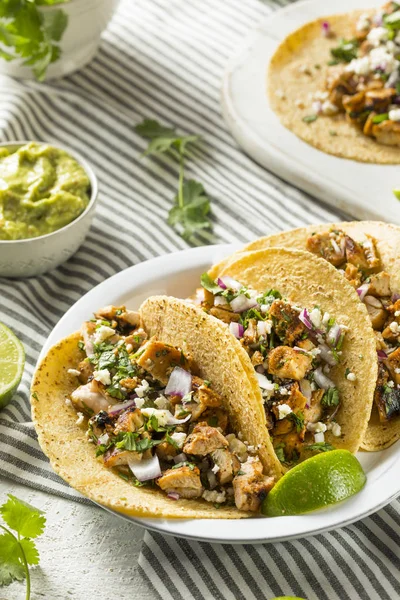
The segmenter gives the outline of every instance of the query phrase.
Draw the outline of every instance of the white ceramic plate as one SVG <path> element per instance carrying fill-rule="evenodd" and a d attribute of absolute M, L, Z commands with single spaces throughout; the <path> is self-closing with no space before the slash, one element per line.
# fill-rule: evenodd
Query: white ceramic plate
<path fill-rule="evenodd" d="M 307 192 L 359 219 L 378 219 L 400 224 L 400 205 L 391 191 L 400 187 L 400 165 L 373 165 L 335 157 L 316 149 L 300 139 L 281 124 L 269 105 L 266 90 L 266 76 L 268 64 L 278 45 L 290 33 L 307 22 L 323 16 L 381 5 L 381 0 L 329 0 L 307 0 L 294 3 L 270 15 L 250 37 L 239 52 L 230 62 L 224 75 L 222 91 L 222 109 L 225 120 L 234 137 L 246 152 L 264 167 Z"/>
<path fill-rule="evenodd" d="M 367 473 L 368 481 L 362 492 L 349 500 L 332 508 L 297 517 L 258 518 L 233 521 L 219 520 L 139 519 L 124 517 L 152 530 L 183 537 L 212 542 L 241 543 L 255 543 L 284 540 L 315 534 L 351 523 L 379 509 L 400 493 L 400 481 L 398 474 L 400 463 L 400 443 L 380 453 L 359 453 L 358 457 Z M 52 331 L 41 353 L 42 358 L 48 349 L 62 338 L 79 329 L 83 321 L 89 319 L 97 308 L 109 304 L 124 304 L 133 309 L 137 308 L 146 297 L 155 294 L 165 294 L 186 298 L 199 284 L 200 275 L 211 265 L 234 251 L 236 246 L 223 245 L 191 249 L 160 257 L 129 268 L 104 281 L 81 298 L 64 316 Z"/>

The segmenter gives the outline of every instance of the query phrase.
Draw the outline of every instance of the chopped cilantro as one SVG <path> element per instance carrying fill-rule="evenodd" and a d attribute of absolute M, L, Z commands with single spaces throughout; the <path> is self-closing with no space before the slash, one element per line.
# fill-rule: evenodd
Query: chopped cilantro
<path fill-rule="evenodd" d="M 375 115 L 372 119 L 372 121 L 374 124 L 378 124 L 389 119 L 389 117 L 388 113 L 383 113 L 381 114 Z"/>
<path fill-rule="evenodd" d="M 203 288 L 204 288 L 211 293 L 215 294 L 214 295 L 219 293 L 223 291 L 223 288 L 220 287 L 208 274 L 209 273 L 203 273 L 201 276 L 201 284 Z"/>
<path fill-rule="evenodd" d="M 304 415 L 302 411 L 300 411 L 296 412 L 298 413 L 292 412 L 288 415 L 289 417 L 294 423 L 295 424 L 297 433 L 300 433 L 304 428 Z"/>
<path fill-rule="evenodd" d="M 306 450 L 322 452 L 325 452 L 330 451 L 335 449 L 336 448 L 329 443 L 325 442 L 320 442 L 304 446 Z"/>
<path fill-rule="evenodd" d="M 81 339 L 80 341 L 78 341 L 77 345 L 80 350 L 84 351 L 85 348 L 84 343 Z"/>
<path fill-rule="evenodd" d="M 285 445 L 283 442 L 274 447 L 275 452 L 278 459 L 281 463 L 284 463 L 286 459 L 285 456 L 284 447 L 285 449 Z"/>
<path fill-rule="evenodd" d="M 340 398 L 338 389 L 334 387 L 330 387 L 325 391 L 323 396 L 321 400 L 321 404 L 326 407 L 331 407 L 336 406 L 340 403 Z"/>
<path fill-rule="evenodd" d="M 333 58 L 334 59 L 343 62 L 347 63 L 356 58 L 359 45 L 359 43 L 356 39 L 350 40 L 341 39 L 338 46 L 334 48 L 331 48 L 330 52 Z"/>
<path fill-rule="evenodd" d="M 185 466 L 189 467 L 190 470 L 195 470 L 193 469 L 197 466 L 193 463 L 188 461 L 184 461 L 182 462 L 177 464 L 171 467 L 171 469 L 176 469 Z"/>
<path fill-rule="evenodd" d="M 318 115 L 316 114 L 310 114 L 312 115 L 307 115 L 302 118 L 302 121 L 308 124 L 313 122 L 317 120 L 318 119 Z"/>

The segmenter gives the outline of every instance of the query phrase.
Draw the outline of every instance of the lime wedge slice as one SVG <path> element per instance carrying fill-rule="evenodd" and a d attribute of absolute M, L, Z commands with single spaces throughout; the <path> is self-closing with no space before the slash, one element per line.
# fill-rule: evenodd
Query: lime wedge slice
<path fill-rule="evenodd" d="M 353 495 L 362 489 L 366 481 L 366 476 L 358 460 L 348 450 L 334 450 L 311 457 L 299 464 L 285 474 L 272 489 L 264 501 L 262 507 L 262 514 L 270 516 L 297 515 L 316 510 L 341 501 Z"/>
<path fill-rule="evenodd" d="M 25 363 L 25 354 L 23 345 L 11 330 L 0 322 L 0 409 L 4 407 L 9 403 L 21 380 Z"/>

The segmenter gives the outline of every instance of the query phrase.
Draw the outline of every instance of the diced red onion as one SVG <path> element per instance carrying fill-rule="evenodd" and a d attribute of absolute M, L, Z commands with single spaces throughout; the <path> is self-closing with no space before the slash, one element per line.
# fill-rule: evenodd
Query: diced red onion
<path fill-rule="evenodd" d="M 336 365 L 338 363 L 337 362 L 330 349 L 326 344 L 321 344 L 317 347 L 319 348 L 320 352 L 319 356 L 327 363 L 332 366 Z"/>
<path fill-rule="evenodd" d="M 318 386 L 323 389 L 327 389 L 335 386 L 334 382 L 327 377 L 322 371 L 322 367 L 318 367 L 314 372 L 314 379 Z"/>
<path fill-rule="evenodd" d="M 110 414 L 114 415 L 124 411 L 131 407 L 135 406 L 135 401 L 136 400 L 132 399 L 125 402 L 113 405 L 109 413 Z"/>
<path fill-rule="evenodd" d="M 364 298 L 368 291 L 369 285 L 370 284 L 363 284 L 356 290 L 360 300 L 363 301 Z"/>
<path fill-rule="evenodd" d="M 190 419 L 192 415 L 190 414 L 186 416 L 186 417 L 182 419 L 179 419 L 175 418 L 171 413 L 171 417 L 168 416 L 167 425 L 177 425 L 182 424 L 190 420 Z"/>
<path fill-rule="evenodd" d="M 336 348 L 337 345 L 339 341 L 342 331 L 340 327 L 336 322 L 330 329 L 327 335 L 327 340 L 330 345 L 335 348 Z"/>
<path fill-rule="evenodd" d="M 312 395 L 311 382 L 306 379 L 302 379 L 299 383 L 301 392 L 306 398 L 308 400 L 310 400 Z"/>
<path fill-rule="evenodd" d="M 301 312 L 299 316 L 300 321 L 309 329 L 312 330 L 313 328 L 308 312 L 306 308 L 304 308 Z"/>
<path fill-rule="evenodd" d="M 244 326 L 239 323 L 235 322 L 231 322 L 229 326 L 230 332 L 238 339 L 242 338 L 244 333 Z"/>
<path fill-rule="evenodd" d="M 257 334 L 261 336 L 266 336 L 268 332 L 267 331 L 267 323 L 264 321 L 258 321 L 257 324 Z"/>
<path fill-rule="evenodd" d="M 214 305 L 217 306 L 227 305 L 228 303 L 228 302 L 224 296 L 215 296 L 214 299 Z"/>
<path fill-rule="evenodd" d="M 383 14 L 381 13 L 376 13 L 373 17 L 373 22 L 375 26 L 382 26 L 383 22 Z"/>
<path fill-rule="evenodd" d="M 192 386 L 192 375 L 180 367 L 175 367 L 170 376 L 169 380 L 165 389 L 165 394 L 170 395 L 181 397 L 181 398 L 190 393 Z"/>
<path fill-rule="evenodd" d="M 259 307 L 257 301 L 253 298 L 248 298 L 244 294 L 240 294 L 240 295 L 233 299 L 230 303 L 231 307 L 235 313 L 240 313 L 248 310 L 255 307 Z"/>
<path fill-rule="evenodd" d="M 185 453 L 182 452 L 173 458 L 174 463 L 177 464 L 187 461 L 187 457 Z"/>
<path fill-rule="evenodd" d="M 151 458 L 146 459 L 138 460 L 132 457 L 128 459 L 128 465 L 132 472 L 139 481 L 143 482 L 157 478 L 161 475 L 161 469 L 158 457 L 155 453 Z"/>
<path fill-rule="evenodd" d="M 385 84 L 385 88 L 395 87 L 397 83 L 399 80 L 399 73 L 397 69 L 392 72 L 387 81 Z"/>
<path fill-rule="evenodd" d="M 256 372 L 256 375 L 260 388 L 270 391 L 274 389 L 274 385 L 273 382 L 269 381 L 267 377 L 264 375 L 260 373 Z"/>
<path fill-rule="evenodd" d="M 180 496 L 178 493 L 174 492 L 170 492 L 167 494 L 168 498 L 169 498 L 176 501 L 177 500 L 179 500 Z"/>
<path fill-rule="evenodd" d="M 229 276 L 222 276 L 224 277 L 218 278 L 218 285 L 224 289 L 228 288 L 234 290 L 238 291 L 239 290 L 243 287 L 241 283 Z"/>
<path fill-rule="evenodd" d="M 331 32 L 330 25 L 328 21 L 323 21 L 321 25 L 322 35 L 325 37 L 329 37 L 329 36 Z"/>
<path fill-rule="evenodd" d="M 377 350 L 377 355 L 379 360 L 384 360 L 388 358 L 388 356 L 385 351 L 381 350 Z"/>

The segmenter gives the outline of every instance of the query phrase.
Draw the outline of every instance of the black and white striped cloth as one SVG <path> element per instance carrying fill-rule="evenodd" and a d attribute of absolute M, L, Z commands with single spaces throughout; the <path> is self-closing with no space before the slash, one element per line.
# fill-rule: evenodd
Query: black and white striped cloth
<path fill-rule="evenodd" d="M 188 246 L 165 222 L 176 188 L 176 167 L 165 158 L 144 160 L 141 156 L 145 143 L 134 133 L 134 124 L 145 118 L 155 118 L 188 133 L 201 133 L 204 143 L 195 150 L 186 174 L 201 181 L 212 198 L 214 232 L 198 235 L 198 244 L 239 241 L 244 242 L 273 231 L 342 217 L 250 161 L 237 147 L 221 119 L 219 99 L 221 78 L 227 59 L 236 52 L 245 35 L 270 12 L 287 3 L 283 0 L 227 0 L 220 2 L 213 0 L 123 0 L 116 16 L 105 35 L 98 56 L 89 67 L 65 79 L 40 85 L 0 77 L 0 140 L 34 139 L 67 145 L 88 157 L 100 179 L 100 199 L 96 217 L 86 242 L 72 259 L 51 273 L 34 279 L 13 281 L 0 278 L 0 320 L 13 329 L 26 348 L 26 371 L 17 396 L 0 414 L 0 475 L 76 501 L 87 502 L 54 475 L 38 446 L 30 418 L 28 391 L 35 363 L 47 335 L 67 309 L 89 289 L 120 270 L 150 258 Z M 162 599 L 262 598 L 291 593 L 310 599 L 388 599 L 400 598 L 399 560 L 400 550 L 400 502 L 395 503 L 359 524 L 306 540 L 261 546 L 214 546 L 146 533 L 140 563 L 143 573 Z"/>

